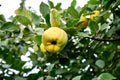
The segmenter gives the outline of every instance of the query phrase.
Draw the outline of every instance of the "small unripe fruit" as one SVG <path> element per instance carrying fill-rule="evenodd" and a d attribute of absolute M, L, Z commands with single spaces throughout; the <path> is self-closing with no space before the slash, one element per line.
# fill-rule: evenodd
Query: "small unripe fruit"
<path fill-rule="evenodd" d="M 100 15 L 100 11 L 96 10 L 92 12 L 94 13 L 90 15 L 90 20 L 94 20 L 95 17 Z"/>
<path fill-rule="evenodd" d="M 80 28 L 85 28 L 88 24 L 88 18 L 87 20 L 86 16 L 81 15 L 80 20 L 79 18 L 79 23 L 80 23 L 77 27 L 78 30 L 82 29 Z"/>

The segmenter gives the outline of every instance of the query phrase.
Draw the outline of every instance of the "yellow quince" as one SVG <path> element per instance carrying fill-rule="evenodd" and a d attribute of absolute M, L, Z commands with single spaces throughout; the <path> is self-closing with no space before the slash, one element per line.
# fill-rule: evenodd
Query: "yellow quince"
<path fill-rule="evenodd" d="M 90 20 L 94 20 L 95 17 L 100 15 L 100 11 L 98 10 L 93 11 L 93 14 L 90 15 Z"/>
<path fill-rule="evenodd" d="M 44 32 L 42 36 L 42 42 L 45 48 L 46 51 L 47 49 L 47 52 L 52 53 L 56 53 L 60 51 L 64 48 L 67 43 L 68 38 L 67 34 L 63 29 L 56 27 L 51 27 L 46 30 Z"/>
<path fill-rule="evenodd" d="M 42 42 L 40 45 L 40 50 L 44 53 L 45 53 L 46 55 L 47 51 L 44 46 Z"/>

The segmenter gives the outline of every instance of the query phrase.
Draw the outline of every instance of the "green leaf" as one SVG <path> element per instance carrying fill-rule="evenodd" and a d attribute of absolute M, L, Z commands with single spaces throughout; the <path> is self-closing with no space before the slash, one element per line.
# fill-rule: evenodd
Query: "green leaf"
<path fill-rule="evenodd" d="M 110 18 L 111 12 L 108 11 L 110 10 L 107 10 L 103 12 L 99 15 L 104 17 L 102 18 L 105 20 L 109 18 Z"/>
<path fill-rule="evenodd" d="M 73 80 L 80 80 L 81 79 L 81 75 L 79 76 L 77 76 L 72 79 Z"/>
<path fill-rule="evenodd" d="M 96 4 L 100 3 L 100 0 L 89 0 L 88 3 L 89 4 Z"/>
<path fill-rule="evenodd" d="M 71 79 L 73 75 L 71 74 L 66 74 L 65 76 L 65 80 L 71 80 Z"/>
<path fill-rule="evenodd" d="M 49 6 L 43 2 L 41 2 L 40 7 L 40 11 L 44 18 L 45 17 L 50 13 L 50 11 Z"/>
<path fill-rule="evenodd" d="M 56 72 L 56 74 L 62 74 L 68 72 L 67 69 L 57 69 Z"/>
<path fill-rule="evenodd" d="M 19 26 L 11 22 L 7 22 L 0 28 L 5 31 L 10 31 L 11 32 L 15 31 L 15 32 L 20 30 Z"/>
<path fill-rule="evenodd" d="M 100 25 L 100 31 L 102 31 L 106 29 L 108 29 L 109 25 L 109 24 L 104 23 L 104 25 L 103 23 L 101 27 Z"/>
<path fill-rule="evenodd" d="M 30 20 L 31 20 L 31 12 L 25 8 L 19 8 L 15 10 L 15 14 L 18 15 L 24 16 Z"/>
<path fill-rule="evenodd" d="M 36 80 L 45 80 L 43 79 L 45 78 L 41 77 Z"/>
<path fill-rule="evenodd" d="M 67 34 L 73 35 L 77 33 L 76 29 L 74 28 L 61 28 L 67 32 Z"/>
<path fill-rule="evenodd" d="M 74 0 L 71 2 L 71 6 L 74 7 L 76 6 L 76 0 Z"/>
<path fill-rule="evenodd" d="M 86 10 L 88 9 L 88 5 L 84 5 L 84 7 L 80 8 L 79 13 L 79 18 L 82 14 L 86 14 Z"/>
<path fill-rule="evenodd" d="M 86 73 L 83 73 L 80 80 L 92 80 L 93 76 L 92 75 L 88 70 Z"/>
<path fill-rule="evenodd" d="M 0 15 L 0 21 L 4 21 L 5 22 L 6 21 L 4 15 Z"/>
<path fill-rule="evenodd" d="M 40 16 L 39 16 L 36 14 L 32 12 L 31 14 L 32 18 L 32 22 L 37 25 L 41 24 L 40 23 L 40 18 L 41 20 Z"/>
<path fill-rule="evenodd" d="M 48 0 L 48 5 L 49 3 L 50 8 L 54 8 L 54 3 L 52 1 Z"/>
<path fill-rule="evenodd" d="M 78 21 L 79 20 L 74 20 L 70 19 L 72 20 L 68 20 L 66 26 L 69 28 L 73 28 L 71 27 L 75 28 L 75 26 Z"/>
<path fill-rule="evenodd" d="M 92 63 L 93 63 L 93 59 L 89 59 L 82 64 L 81 65 L 82 68 L 84 68 Z"/>
<path fill-rule="evenodd" d="M 91 30 L 92 35 L 93 34 L 97 32 L 99 28 L 96 22 L 94 21 L 89 21 L 89 23 L 88 24 Z"/>
<path fill-rule="evenodd" d="M 14 80 L 26 80 L 28 79 L 21 77 L 17 76 L 13 77 L 16 79 Z"/>
<path fill-rule="evenodd" d="M 116 79 L 114 76 L 109 73 L 104 73 L 100 74 L 97 78 L 97 80 L 111 80 Z"/>
<path fill-rule="evenodd" d="M 31 25 L 31 21 L 26 17 L 21 15 L 17 15 L 14 19 L 16 21 L 17 21 L 26 26 Z"/>
<path fill-rule="evenodd" d="M 31 53 L 30 58 L 33 62 L 36 62 L 38 57 L 36 54 L 32 54 Z"/>
<path fill-rule="evenodd" d="M 20 59 L 16 59 L 16 60 L 14 58 L 12 58 L 12 54 L 11 57 L 8 58 L 8 60 L 10 61 L 9 63 L 12 63 L 12 66 L 11 67 L 19 71 L 21 71 L 22 70 L 22 67 L 21 66 L 23 66 L 25 63 L 24 61 L 21 61 Z M 11 61 L 10 60 L 11 60 Z M 14 62 L 13 61 L 14 61 Z M 17 65 L 16 64 L 17 64 Z M 16 66 L 15 66 L 16 65 Z"/>
<path fill-rule="evenodd" d="M 116 3 L 115 7 L 116 6 L 119 6 L 120 4 L 120 0 L 117 0 Z"/>
<path fill-rule="evenodd" d="M 50 64 L 47 68 L 48 72 L 51 72 L 55 64 Z"/>
<path fill-rule="evenodd" d="M 1 27 L 4 23 L 4 22 L 0 20 L 0 29 Z"/>
<path fill-rule="evenodd" d="M 50 15 L 48 13 L 45 17 L 45 20 L 48 26 L 50 26 Z"/>
<path fill-rule="evenodd" d="M 44 31 L 44 29 L 42 28 L 37 28 L 36 27 L 35 32 L 37 35 L 42 35 Z"/>
<path fill-rule="evenodd" d="M 78 45 L 80 47 L 84 47 L 84 44 L 83 44 L 79 42 Z"/>
<path fill-rule="evenodd" d="M 62 9 L 61 8 L 61 3 L 56 3 L 58 4 L 54 7 L 58 10 Z"/>
<path fill-rule="evenodd" d="M 48 76 L 47 75 L 46 80 L 54 80 L 54 78 L 50 76 Z"/>
<path fill-rule="evenodd" d="M 82 32 L 78 32 L 77 36 L 78 35 L 80 37 L 91 37 L 86 33 Z"/>
<path fill-rule="evenodd" d="M 94 63 L 100 68 L 104 68 L 105 64 L 106 63 L 102 60 L 98 60 Z"/>
<path fill-rule="evenodd" d="M 1 31 L 0 29 L 0 37 L 4 37 L 5 35 L 4 31 Z"/>
<path fill-rule="evenodd" d="M 41 37 L 42 36 L 39 35 L 35 36 L 34 40 L 39 46 L 41 42 Z"/>
<path fill-rule="evenodd" d="M 74 18 L 79 18 L 79 15 L 77 11 L 74 7 L 69 7 L 68 9 L 68 13 Z"/>

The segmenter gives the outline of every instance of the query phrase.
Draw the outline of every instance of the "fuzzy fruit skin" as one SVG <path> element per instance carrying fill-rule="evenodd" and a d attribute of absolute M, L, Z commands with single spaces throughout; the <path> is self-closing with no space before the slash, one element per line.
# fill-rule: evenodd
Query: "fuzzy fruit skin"
<path fill-rule="evenodd" d="M 88 24 L 88 18 L 87 20 L 86 16 L 81 15 L 79 22 L 80 22 L 80 25 L 77 26 L 77 29 L 80 30 L 81 28 L 85 28 Z"/>
<path fill-rule="evenodd" d="M 47 51 L 44 46 L 42 42 L 40 45 L 40 50 L 44 53 L 45 53 L 46 55 Z"/>
<path fill-rule="evenodd" d="M 51 53 L 56 53 L 60 51 L 64 48 L 67 43 L 68 37 L 65 31 L 57 27 L 51 27 L 45 31 L 44 32 L 42 36 L 42 42 L 45 47 L 46 50 Z"/>
<path fill-rule="evenodd" d="M 95 17 L 100 15 L 100 11 L 97 10 L 93 11 L 95 13 L 90 15 L 90 20 L 94 20 L 94 16 Z"/>

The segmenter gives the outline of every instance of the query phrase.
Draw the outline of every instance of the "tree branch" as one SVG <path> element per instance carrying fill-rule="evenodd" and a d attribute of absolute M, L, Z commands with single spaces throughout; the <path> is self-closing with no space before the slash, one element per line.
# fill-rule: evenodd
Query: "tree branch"
<path fill-rule="evenodd" d="M 119 41 L 120 39 L 120 38 L 96 38 L 95 37 L 91 38 L 92 40 L 101 41 Z"/>

